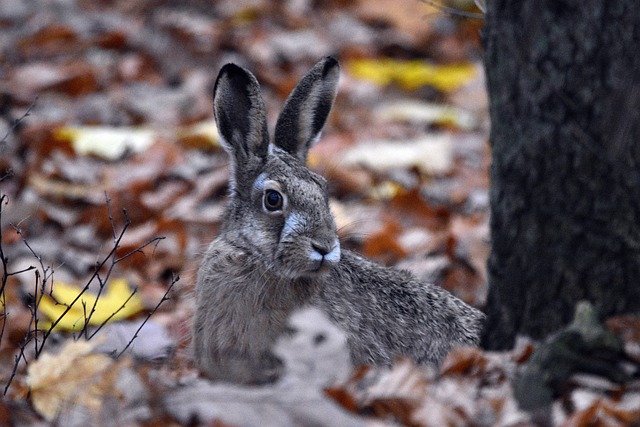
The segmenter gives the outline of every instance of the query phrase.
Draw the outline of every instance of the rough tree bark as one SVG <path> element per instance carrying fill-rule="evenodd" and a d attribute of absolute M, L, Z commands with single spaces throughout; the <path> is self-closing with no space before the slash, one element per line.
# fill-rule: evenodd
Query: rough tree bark
<path fill-rule="evenodd" d="M 569 323 L 577 300 L 588 299 L 606 316 L 618 313 L 640 311 L 640 16 L 636 0 L 528 0 L 524 1 L 488 0 L 485 33 L 485 61 L 490 99 L 492 164 L 491 169 L 491 251 L 488 262 L 490 284 L 486 310 L 488 319 L 483 339 L 484 346 L 493 349 L 510 348 L 517 333 L 539 339 Z"/>

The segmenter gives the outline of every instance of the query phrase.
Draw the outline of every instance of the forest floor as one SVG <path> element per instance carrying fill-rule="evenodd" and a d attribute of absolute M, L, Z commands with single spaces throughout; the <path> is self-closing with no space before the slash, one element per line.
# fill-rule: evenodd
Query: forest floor
<path fill-rule="evenodd" d="M 323 56 L 334 55 L 341 64 L 339 93 L 320 142 L 310 151 L 309 166 L 329 180 L 331 205 L 343 245 L 384 264 L 410 270 L 419 278 L 440 285 L 482 310 L 487 292 L 486 260 L 489 248 L 489 119 L 480 40 L 483 19 L 470 1 L 455 6 L 478 17 L 453 16 L 418 0 L 245 1 L 103 0 L 3 0 L 0 4 L 0 139 L 0 254 L 2 258 L 0 357 L 0 385 L 7 386 L 0 404 L 0 425 L 84 425 L 88 422 L 112 425 L 428 425 L 625 425 L 640 422 L 640 386 L 636 380 L 621 383 L 590 375 L 572 375 L 539 411 L 520 410 L 511 384 L 537 346 L 522 338 L 511 352 L 489 353 L 472 347 L 453 351 L 439 369 L 422 369 L 403 359 L 390 370 L 350 366 L 341 335 L 319 312 L 308 310 L 293 316 L 292 334 L 279 341 L 277 351 L 287 363 L 287 373 L 274 385 L 249 388 L 200 379 L 191 365 L 188 348 L 195 276 L 200 257 L 218 229 L 227 194 L 227 155 L 221 150 L 212 115 L 212 88 L 219 68 L 232 61 L 252 71 L 261 83 L 271 130 L 284 100 L 299 78 Z M 607 323 L 621 339 L 630 365 L 640 360 L 640 322 L 630 317 Z"/>

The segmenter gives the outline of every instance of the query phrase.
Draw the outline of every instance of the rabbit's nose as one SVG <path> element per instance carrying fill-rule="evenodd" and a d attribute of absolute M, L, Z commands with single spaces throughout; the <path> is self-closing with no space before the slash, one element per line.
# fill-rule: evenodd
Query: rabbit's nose
<path fill-rule="evenodd" d="M 313 242 L 312 244 L 312 248 L 319 254 L 324 257 L 325 256 L 330 252 L 333 248 L 326 244 L 316 243 L 318 242 Z"/>
<path fill-rule="evenodd" d="M 336 238 L 333 242 L 312 242 L 311 245 L 314 251 L 314 254 L 312 254 L 312 258 L 316 259 L 323 262 L 337 262 L 340 258 L 340 246 L 339 242 Z"/>

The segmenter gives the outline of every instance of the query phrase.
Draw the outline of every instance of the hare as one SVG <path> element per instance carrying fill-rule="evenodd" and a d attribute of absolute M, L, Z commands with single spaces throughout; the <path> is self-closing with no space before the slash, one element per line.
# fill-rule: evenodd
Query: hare
<path fill-rule="evenodd" d="M 265 107 L 256 78 L 248 71 L 234 64 L 227 64 L 221 70 L 214 87 L 214 113 L 223 146 L 230 156 L 230 200 L 219 235 L 209 246 L 197 275 L 194 338 L 195 361 L 200 370 L 212 378 L 243 383 L 262 383 L 276 380 L 281 370 L 281 362 L 270 350 L 285 328 L 288 317 L 295 310 L 306 305 L 318 306 L 345 332 L 352 361 L 356 364 L 390 365 L 397 356 L 407 356 L 422 364 L 438 364 L 453 346 L 477 344 L 484 315 L 438 286 L 419 282 L 408 272 L 381 266 L 341 247 L 329 207 L 326 181 L 305 166 L 308 150 L 318 139 L 336 96 L 339 66 L 335 58 L 327 57 L 316 64 L 299 82 L 287 99 L 276 124 L 273 144 L 268 135 Z"/>

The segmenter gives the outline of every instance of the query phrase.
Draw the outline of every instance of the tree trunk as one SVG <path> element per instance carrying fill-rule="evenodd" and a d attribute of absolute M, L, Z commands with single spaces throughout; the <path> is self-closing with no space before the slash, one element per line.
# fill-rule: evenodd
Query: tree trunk
<path fill-rule="evenodd" d="M 640 311 L 640 16 L 636 0 L 528 0 L 522 1 L 488 0 L 485 30 L 486 68 L 490 100 L 492 161 L 491 170 L 491 251 L 488 262 L 489 290 L 486 310 L 488 315 L 483 341 L 485 348 L 510 349 L 517 334 L 541 338 L 571 321 L 576 302 L 582 299 L 590 300 L 604 315 Z"/>

